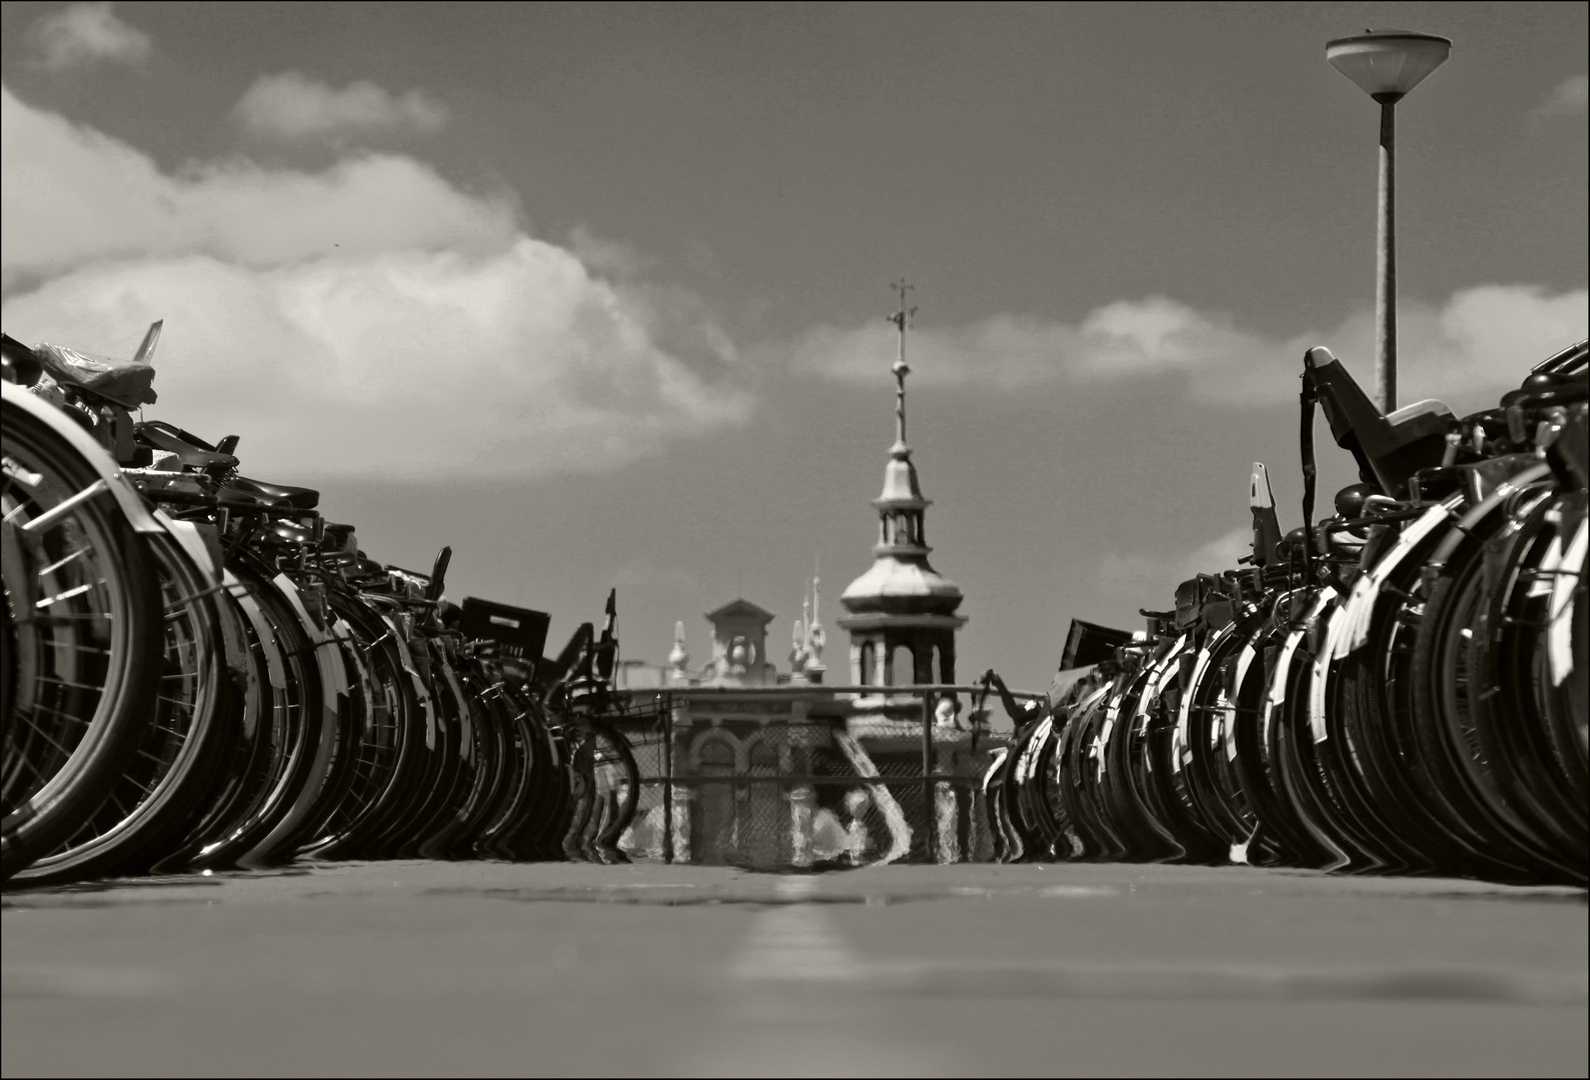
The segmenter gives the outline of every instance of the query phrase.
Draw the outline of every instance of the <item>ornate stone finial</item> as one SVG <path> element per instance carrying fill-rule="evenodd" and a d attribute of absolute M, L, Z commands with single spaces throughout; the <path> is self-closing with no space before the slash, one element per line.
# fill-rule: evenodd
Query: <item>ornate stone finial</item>
<path fill-rule="evenodd" d="M 796 619 L 793 624 L 792 643 L 790 654 L 791 671 L 793 676 L 798 677 L 802 674 L 807 659 L 806 644 L 807 634 L 805 622 L 801 619 Z"/>
<path fill-rule="evenodd" d="M 748 674 L 752 666 L 758 659 L 755 646 L 745 635 L 736 635 L 730 643 L 726 652 L 730 675 L 742 677 Z"/>
<path fill-rule="evenodd" d="M 685 643 L 685 631 L 683 621 L 676 621 L 674 642 L 668 657 L 669 664 L 676 673 L 684 673 L 688 665 L 689 655 Z"/>
<path fill-rule="evenodd" d="M 895 444 L 891 451 L 896 454 L 909 454 L 909 447 L 906 441 L 905 379 L 911 370 L 906 360 L 906 339 L 911 320 L 917 309 L 906 307 L 907 292 L 915 288 L 903 276 L 892 285 L 899 295 L 899 309 L 888 318 L 898 329 L 898 352 L 897 359 L 891 368 L 897 382 L 897 394 L 896 415 L 897 424 Z"/>
<path fill-rule="evenodd" d="M 806 629 L 806 649 L 807 657 L 804 669 L 813 682 L 820 682 L 823 673 L 826 669 L 822 662 L 822 653 L 826 643 L 826 631 L 821 621 L 820 610 L 820 576 L 814 573 L 812 581 L 811 616 Z"/>

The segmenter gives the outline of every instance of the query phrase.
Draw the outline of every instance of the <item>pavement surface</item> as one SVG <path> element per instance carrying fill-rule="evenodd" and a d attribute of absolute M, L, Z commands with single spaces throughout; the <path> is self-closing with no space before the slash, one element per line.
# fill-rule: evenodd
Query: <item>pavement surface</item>
<path fill-rule="evenodd" d="M 327 864 L 266 873 L 137 879 L 3 894 L 3 1075 L 489 1074 L 812 1075 L 1121 1075 L 1360 1074 L 1584 1076 L 1590 1067 L 1586 895 L 1578 890 L 1508 888 L 1463 881 L 1353 878 L 1248 869 L 1110 865 L 885 867 L 822 875 L 760 875 L 712 867 L 402 863 Z"/>

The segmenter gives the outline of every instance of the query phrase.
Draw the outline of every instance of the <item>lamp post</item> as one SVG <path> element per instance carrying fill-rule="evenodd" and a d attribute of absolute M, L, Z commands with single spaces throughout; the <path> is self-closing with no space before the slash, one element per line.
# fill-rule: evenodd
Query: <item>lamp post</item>
<path fill-rule="evenodd" d="M 1367 31 L 1363 34 L 1328 41 L 1326 55 L 1329 62 L 1381 105 L 1379 161 L 1376 320 L 1376 398 L 1381 411 L 1389 414 L 1397 408 L 1397 365 L 1395 223 L 1395 104 L 1449 58 L 1452 42 L 1445 37 L 1402 31 Z"/>

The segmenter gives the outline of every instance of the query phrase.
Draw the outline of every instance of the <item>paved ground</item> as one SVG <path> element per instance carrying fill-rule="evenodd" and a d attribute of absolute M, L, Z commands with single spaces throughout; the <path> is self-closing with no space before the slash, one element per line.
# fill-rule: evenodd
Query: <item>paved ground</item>
<path fill-rule="evenodd" d="M 1512 889 L 1445 880 L 1391 881 L 1250 870 L 1128 866 L 883 868 L 812 877 L 754 875 L 708 868 L 392 863 L 335 865 L 279 873 L 125 881 L 3 897 L 3 1074 L 482 1073 L 814 1074 L 1497 1074 L 1585 1076 L 1587 1069 L 1587 918 L 1583 892 Z"/>

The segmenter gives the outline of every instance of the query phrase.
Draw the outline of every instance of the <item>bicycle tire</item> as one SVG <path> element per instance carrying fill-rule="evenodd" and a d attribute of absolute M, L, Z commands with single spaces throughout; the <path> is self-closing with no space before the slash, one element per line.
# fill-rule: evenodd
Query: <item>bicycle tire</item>
<path fill-rule="evenodd" d="M 220 611 L 205 577 L 170 537 L 154 536 L 151 545 L 160 569 L 167 616 L 164 621 L 164 664 L 155 709 L 129 764 L 113 781 L 109 798 L 74 836 L 15 875 L 16 882 L 43 886 L 84 878 L 141 873 L 166 853 L 176 832 L 186 826 L 204 802 L 220 759 L 229 748 L 228 729 L 236 705 L 219 628 Z"/>
<path fill-rule="evenodd" d="M 3 635 L 5 644 L 4 800 L 0 831 L 0 881 L 9 878 L 71 837 L 103 804 L 114 780 L 135 752 L 158 690 L 162 636 L 159 586 L 145 542 L 116 505 L 100 469 L 43 420 L 19 408 L 6 408 L 3 413 L 5 594 Z M 103 641 L 103 661 L 85 660 L 91 672 L 104 668 L 90 713 L 78 690 L 73 692 L 88 717 L 72 717 L 84 728 L 63 758 L 53 756 L 54 769 L 25 791 L 16 770 L 29 763 L 21 751 L 23 712 L 39 705 L 34 686 L 21 685 L 27 664 L 37 680 L 56 662 L 27 654 L 58 647 L 41 641 L 27 624 L 78 617 L 86 624 L 108 623 L 93 640 Z M 59 569 L 59 546 L 76 540 L 89 545 L 65 557 L 70 575 L 89 577 L 81 552 L 93 551 L 100 578 L 40 600 L 32 592 L 47 574 L 37 559 L 46 552 Z M 61 611 L 43 617 L 36 613 L 69 602 L 77 609 L 97 602 L 104 612 Z M 25 534 L 28 522 L 50 520 L 44 535 Z"/>

